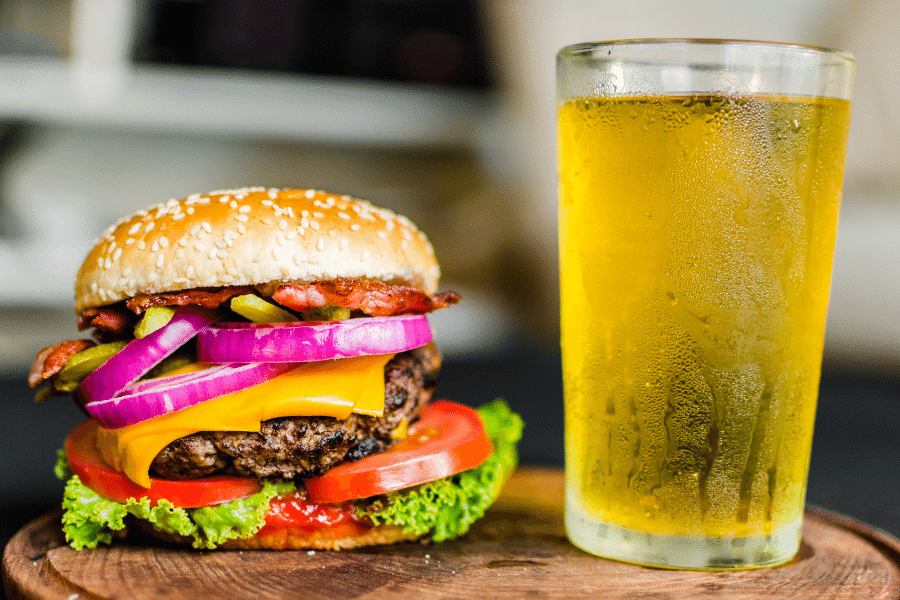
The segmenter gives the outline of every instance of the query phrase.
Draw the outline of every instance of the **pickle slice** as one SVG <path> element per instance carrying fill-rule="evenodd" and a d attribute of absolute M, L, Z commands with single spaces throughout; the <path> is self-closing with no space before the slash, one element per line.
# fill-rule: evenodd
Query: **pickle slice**
<path fill-rule="evenodd" d="M 302 312 L 303 319 L 306 321 L 315 321 L 319 322 L 338 321 L 346 320 L 350 318 L 351 308 L 332 306 L 324 306 L 307 310 Z"/>
<path fill-rule="evenodd" d="M 134 329 L 134 334 L 136 338 L 142 338 L 167 325 L 174 315 L 177 307 L 167 306 L 162 307 L 154 307 L 147 309 Z"/>
<path fill-rule="evenodd" d="M 231 310 L 253 322 L 258 323 L 290 322 L 299 320 L 293 314 L 253 294 L 247 294 L 232 298 L 230 305 Z"/>
<path fill-rule="evenodd" d="M 72 355 L 64 366 L 53 380 L 53 388 L 60 392 L 69 393 L 75 390 L 82 380 L 126 346 L 127 341 L 117 341 L 92 347 Z"/>

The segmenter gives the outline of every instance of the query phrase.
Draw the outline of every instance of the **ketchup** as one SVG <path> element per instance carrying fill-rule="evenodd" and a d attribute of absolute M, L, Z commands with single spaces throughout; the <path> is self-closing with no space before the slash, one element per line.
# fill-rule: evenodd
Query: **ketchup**
<path fill-rule="evenodd" d="M 309 534 L 326 529 L 333 529 L 339 537 L 362 533 L 374 526 L 368 518 L 360 518 L 355 515 L 354 503 L 349 501 L 337 504 L 319 503 L 309 502 L 306 490 L 297 490 L 293 492 L 274 497 L 270 502 L 265 524 L 258 534 L 263 535 L 286 529 Z"/>

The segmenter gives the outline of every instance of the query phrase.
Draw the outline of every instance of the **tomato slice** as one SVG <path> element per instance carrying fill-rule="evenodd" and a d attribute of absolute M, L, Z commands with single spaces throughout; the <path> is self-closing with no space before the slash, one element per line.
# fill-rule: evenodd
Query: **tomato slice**
<path fill-rule="evenodd" d="M 151 477 L 151 488 L 145 488 L 133 482 L 122 473 L 113 469 L 105 463 L 96 446 L 96 431 L 99 426 L 96 422 L 88 420 L 76 427 L 66 439 L 65 448 L 72 472 L 79 477 L 84 484 L 105 499 L 123 503 L 130 498 L 149 498 L 152 505 L 161 500 L 168 500 L 176 507 L 195 508 L 224 502 L 248 496 L 260 491 L 261 486 L 255 478 L 224 476 L 207 477 L 195 480 L 173 481 Z"/>
<path fill-rule="evenodd" d="M 331 469 L 323 476 L 306 480 L 306 488 L 312 502 L 335 503 L 372 496 L 413 486 L 446 477 L 478 466 L 493 453 L 493 448 L 480 417 L 473 408 L 444 400 L 433 402 L 424 409 L 420 420 L 410 428 L 409 435 L 386 451 L 355 462 L 345 462 Z"/>

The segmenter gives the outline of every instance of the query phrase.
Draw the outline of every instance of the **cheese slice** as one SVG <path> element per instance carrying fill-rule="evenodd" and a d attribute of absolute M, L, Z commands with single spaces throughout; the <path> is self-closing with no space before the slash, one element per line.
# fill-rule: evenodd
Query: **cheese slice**
<path fill-rule="evenodd" d="M 266 382 L 237 392 L 206 401 L 186 409 L 116 429 L 98 429 L 97 446 L 106 462 L 142 487 L 150 487 L 149 467 L 156 455 L 173 440 L 201 431 L 234 431 L 259 432 L 263 420 L 280 417 L 325 416 L 345 419 L 353 412 L 366 415 L 382 416 L 385 402 L 384 368 L 393 355 L 379 355 L 346 359 L 306 363 Z"/>

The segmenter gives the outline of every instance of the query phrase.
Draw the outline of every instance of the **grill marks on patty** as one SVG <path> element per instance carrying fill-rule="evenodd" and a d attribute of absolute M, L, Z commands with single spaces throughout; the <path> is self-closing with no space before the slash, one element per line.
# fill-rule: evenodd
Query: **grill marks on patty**
<path fill-rule="evenodd" d="M 290 478 L 320 476 L 344 460 L 357 460 L 387 448 L 393 441 L 390 435 L 404 422 L 413 423 L 432 396 L 440 369 L 441 357 L 434 343 L 420 348 L 399 354 L 385 365 L 385 409 L 382 418 L 353 414 L 344 420 L 327 417 L 286 417 L 263 421 L 260 432 L 201 432 L 173 441 L 157 455 L 151 465 L 151 474 L 169 479 L 191 479 L 217 474 L 245 476 Z"/>

